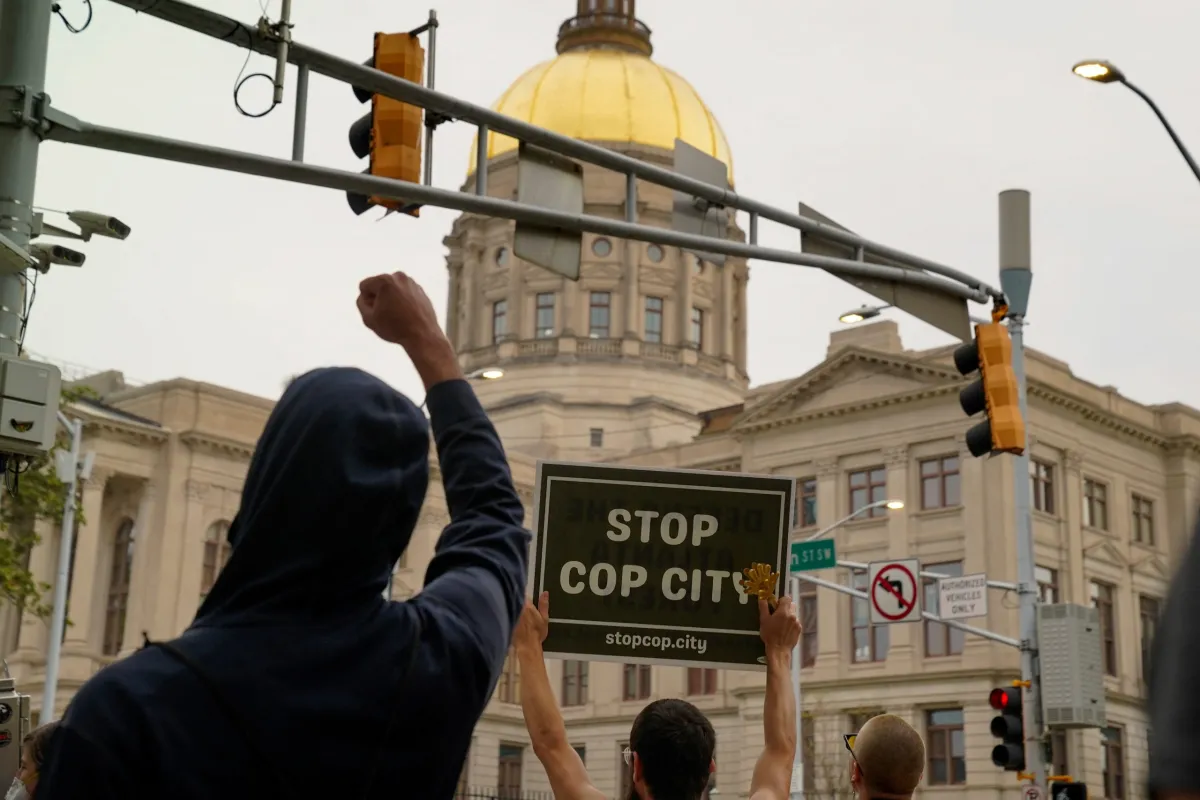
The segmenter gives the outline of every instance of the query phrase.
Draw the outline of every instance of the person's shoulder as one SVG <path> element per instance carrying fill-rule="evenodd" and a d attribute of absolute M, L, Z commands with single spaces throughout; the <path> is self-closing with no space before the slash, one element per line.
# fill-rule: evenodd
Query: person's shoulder
<path fill-rule="evenodd" d="M 103 717 L 118 711 L 127 720 L 132 709 L 152 707 L 155 699 L 179 673 L 179 668 L 160 649 L 151 647 L 141 649 L 124 658 L 105 667 L 83 684 L 72 699 L 68 713 L 74 724 L 86 719 Z"/>

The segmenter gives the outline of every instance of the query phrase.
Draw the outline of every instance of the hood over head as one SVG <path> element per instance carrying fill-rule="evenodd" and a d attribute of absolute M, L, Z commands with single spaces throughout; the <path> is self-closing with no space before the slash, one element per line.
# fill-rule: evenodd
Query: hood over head
<path fill-rule="evenodd" d="M 321 368 L 299 376 L 288 386 L 269 418 L 257 444 L 244 484 L 240 508 L 228 531 L 232 554 L 197 614 L 195 626 L 237 623 L 285 622 L 292 618 L 311 618 L 379 605 L 395 564 L 409 542 L 428 488 L 430 439 L 427 419 L 413 402 L 378 378 L 354 368 Z"/>

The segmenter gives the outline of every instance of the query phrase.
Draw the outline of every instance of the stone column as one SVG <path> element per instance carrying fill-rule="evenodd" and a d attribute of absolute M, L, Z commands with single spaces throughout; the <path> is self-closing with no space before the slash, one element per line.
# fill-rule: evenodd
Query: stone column
<path fill-rule="evenodd" d="M 841 647 L 845 632 L 850 630 L 849 616 L 851 605 L 848 596 L 818 588 L 817 597 L 818 641 L 817 669 L 823 671 L 824 667 L 841 663 Z M 842 473 L 838 459 L 835 457 L 816 461 L 814 465 L 817 479 L 817 528 L 822 529 L 836 522 L 840 517 L 845 516 L 839 503 L 839 483 Z M 831 538 L 837 539 L 836 531 Z"/>
<path fill-rule="evenodd" d="M 742 265 L 734 278 L 734 289 L 735 295 L 734 306 L 736 310 L 736 322 L 734 326 L 734 362 L 739 371 L 744 374 L 747 366 L 747 317 L 747 303 L 746 298 L 747 292 L 748 266 Z"/>
<path fill-rule="evenodd" d="M 446 334 L 451 343 L 458 349 L 460 323 L 460 301 L 461 277 L 462 269 L 461 265 L 452 266 L 448 271 L 448 287 L 446 317 Z"/>
<path fill-rule="evenodd" d="M 471 314 L 472 299 L 476 293 L 474 276 L 476 267 L 464 262 L 459 283 L 459 293 L 457 297 L 457 307 L 454 311 L 458 318 L 460 324 L 456 326 L 456 337 L 453 341 L 458 352 L 464 352 L 474 349 L 476 321 Z M 470 257 L 468 252 L 465 257 Z"/>
<path fill-rule="evenodd" d="M 103 504 L 106 486 L 113 474 L 111 470 L 95 468 L 83 488 L 81 508 L 85 524 L 75 526 L 75 558 L 72 570 L 68 606 L 68 618 L 73 624 L 66 628 L 65 644 L 69 649 L 94 650 L 94 621 L 103 616 L 105 605 L 102 599 L 107 576 L 100 572 L 101 563 Z"/>
<path fill-rule="evenodd" d="M 563 278 L 563 336 L 567 338 L 573 338 L 577 335 L 577 331 L 583 330 L 582 336 L 587 336 L 588 328 L 586 323 L 580 330 L 581 308 L 582 291 L 580 291 L 580 282 Z"/>
<path fill-rule="evenodd" d="M 505 339 L 514 341 L 526 338 L 532 338 L 532 332 L 527 337 L 524 332 L 523 325 L 525 298 L 522 290 L 523 284 L 524 270 L 515 255 L 510 255 L 510 265 L 508 269 L 508 290 L 506 298 L 507 306 L 506 312 L 507 316 L 506 323 Z"/>
<path fill-rule="evenodd" d="M 127 655 L 141 647 L 143 631 L 149 631 L 148 620 L 155 603 L 154 592 L 154 582 L 150 579 L 155 569 L 157 550 L 153 545 L 153 526 L 151 522 L 156 486 L 148 479 L 143 485 L 133 531 L 134 551 L 128 603 L 123 634 L 121 656 Z"/>
<path fill-rule="evenodd" d="M 630 240 L 625 240 L 624 290 L 625 310 L 625 337 L 629 339 L 640 339 L 643 335 L 640 329 L 641 325 L 641 301 L 639 279 L 639 265 L 640 255 L 637 243 Z"/>
<path fill-rule="evenodd" d="M 732 261 L 727 261 L 725 265 L 721 267 L 720 306 L 721 311 L 719 316 L 721 328 L 719 332 L 720 349 L 719 354 L 724 360 L 733 360 L 735 356 L 735 284 L 733 272 L 735 268 Z"/>
<path fill-rule="evenodd" d="M 1062 506 L 1056 510 L 1066 527 L 1067 574 L 1059 578 L 1061 596 L 1059 601 L 1087 605 L 1091 604 L 1083 563 L 1082 507 L 1083 499 L 1083 481 L 1081 471 L 1083 456 L 1079 451 L 1065 451 L 1063 460 L 1065 477 L 1061 497 L 1055 499 Z"/>
<path fill-rule="evenodd" d="M 29 563 L 29 569 L 35 581 L 49 583 L 51 588 L 43 595 L 43 601 L 49 606 L 53 601 L 53 587 L 56 582 L 57 556 L 58 549 L 55 545 L 56 531 L 55 527 L 49 520 L 40 520 L 34 525 L 40 541 L 32 548 Z M 19 629 L 16 650 L 10 660 L 14 662 L 39 656 L 44 658 L 48 642 L 49 619 L 44 620 L 29 613 L 22 613 L 19 620 L 13 620 Z"/>
<path fill-rule="evenodd" d="M 179 578 L 175 585 L 174 617 L 169 628 L 161 632 L 162 636 L 175 636 L 187 628 L 195 617 L 200 601 L 202 555 L 209 526 L 225 516 L 224 509 L 217 511 L 222 504 L 223 495 L 221 488 L 190 479 L 186 484 L 186 501 L 182 509 L 180 526 L 182 551 Z"/>
<path fill-rule="evenodd" d="M 696 261 L 695 255 L 681 250 L 680 255 L 679 289 L 677 302 L 678 306 L 678 344 L 682 347 L 693 347 L 690 337 L 691 310 L 693 303 L 693 292 L 692 288 L 693 266 Z"/>
<path fill-rule="evenodd" d="M 160 558 L 156 566 L 158 589 L 153 615 L 144 623 L 153 638 L 168 638 L 178 633 L 175 611 L 184 563 L 190 559 L 194 561 L 196 556 L 186 551 L 187 491 L 188 481 L 186 475 L 189 458 L 188 446 L 178 441 L 167 445 L 166 462 L 176 467 L 163 475 L 157 501 L 154 505 L 153 522 L 159 532 Z"/>

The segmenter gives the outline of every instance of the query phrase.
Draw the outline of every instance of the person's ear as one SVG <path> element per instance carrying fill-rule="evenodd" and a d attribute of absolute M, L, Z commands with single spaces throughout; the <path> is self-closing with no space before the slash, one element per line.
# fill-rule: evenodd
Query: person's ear
<path fill-rule="evenodd" d="M 715 758 L 710 761 L 710 774 L 714 774 L 717 768 Z"/>
<path fill-rule="evenodd" d="M 632 760 L 633 780 L 637 782 L 643 781 L 643 767 L 642 762 L 638 754 L 635 751 L 632 755 Z"/>
<path fill-rule="evenodd" d="M 850 779 L 851 785 L 857 787 L 857 786 L 861 779 L 861 771 L 856 760 L 851 759 L 850 764 Z"/>

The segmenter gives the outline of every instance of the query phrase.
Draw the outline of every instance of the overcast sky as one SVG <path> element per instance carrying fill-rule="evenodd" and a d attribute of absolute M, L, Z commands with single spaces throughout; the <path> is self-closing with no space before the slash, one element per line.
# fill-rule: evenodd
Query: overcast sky
<path fill-rule="evenodd" d="M 1184 401 L 1200 407 L 1200 373 L 1193 367 L 1198 339 L 1187 297 L 1200 297 L 1200 188 L 1150 110 L 1125 88 L 1086 83 L 1069 72 L 1079 58 L 1108 58 L 1158 101 L 1181 135 L 1200 155 L 1200 77 L 1193 56 L 1200 4 L 1189 0 L 1011 0 L 1003 3 L 960 0 L 688 0 L 641 0 L 638 14 L 654 31 L 655 58 L 690 80 L 721 121 L 733 148 L 739 193 L 788 209 L 800 199 L 863 235 L 995 281 L 997 193 L 1006 188 L 1029 188 L 1033 197 L 1035 274 L 1028 343 L 1069 362 L 1078 375 L 1148 402 Z M 420 280 L 444 315 L 446 290 L 443 240 L 455 213 L 427 208 L 419 219 L 352 215 L 342 193 L 52 143 L 41 149 L 36 203 L 52 209 L 88 209 L 116 215 L 134 228 L 128 241 L 92 240 L 83 270 L 58 267 L 41 280 L 26 345 L 62 361 L 120 370 L 141 382 L 183 376 L 274 397 L 288 375 L 326 364 L 359 364 L 419 397 L 420 385 L 403 357 L 363 330 L 354 307 L 357 282 L 369 274 L 403 268 Z M 94 21 L 80 36 L 53 22 L 48 87 L 56 107 L 91 122 L 283 157 L 290 155 L 293 70 L 286 102 L 263 120 L 241 117 L 231 99 L 245 51 L 96 0 Z M 439 0 L 438 90 L 488 106 L 528 67 L 552 56 L 557 25 L 574 12 L 575 0 Z M 838 311 L 872 299 L 821 271 L 755 262 L 750 287 L 750 374 L 755 384 L 801 374 L 822 358 Z M 376 0 L 295 2 L 295 39 L 355 61 L 369 57 L 373 31 L 407 29 L 422 23 L 427 5 Z M 314 163 L 360 171 L 346 141 L 347 127 L 364 111 L 346 86 L 315 76 L 311 85 L 307 156 Z M 456 189 L 465 176 L 473 128 L 453 123 L 436 134 L 435 183 Z M 907 346 L 933 346 L 950 341 L 936 330 L 897 314 Z M 201 0 L 201 4 L 249 23 L 261 16 L 259 0 Z M 795 232 L 763 223 L 762 244 L 795 248 Z M 248 85 L 243 105 L 260 109 L 270 88 L 266 80 Z M 84 4 L 63 0 L 63 10 L 79 25 Z M 254 55 L 250 71 L 272 71 L 272 61 Z"/>

